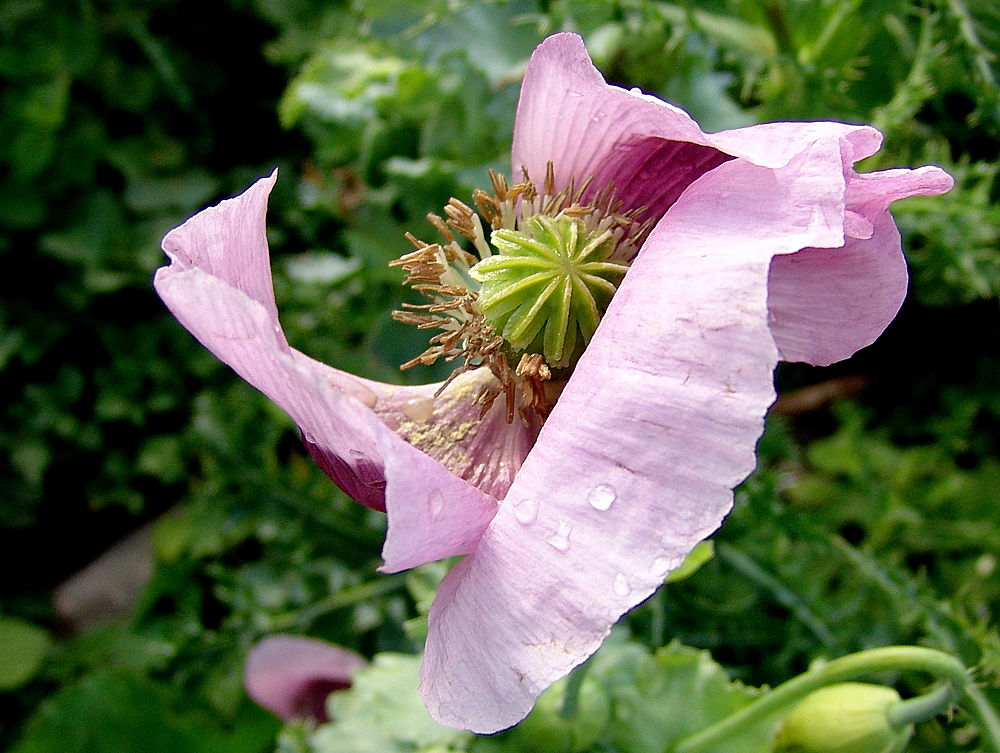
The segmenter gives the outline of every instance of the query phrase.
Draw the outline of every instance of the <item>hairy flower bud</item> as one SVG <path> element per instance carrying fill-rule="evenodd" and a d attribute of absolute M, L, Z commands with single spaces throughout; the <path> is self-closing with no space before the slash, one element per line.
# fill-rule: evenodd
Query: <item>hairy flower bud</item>
<path fill-rule="evenodd" d="M 807 696 L 776 728 L 771 747 L 772 753 L 896 753 L 903 750 L 913 731 L 912 723 L 897 728 L 890 720 L 889 709 L 903 701 L 894 689 L 880 685 L 857 683 L 841 683 L 820 689 Z"/>

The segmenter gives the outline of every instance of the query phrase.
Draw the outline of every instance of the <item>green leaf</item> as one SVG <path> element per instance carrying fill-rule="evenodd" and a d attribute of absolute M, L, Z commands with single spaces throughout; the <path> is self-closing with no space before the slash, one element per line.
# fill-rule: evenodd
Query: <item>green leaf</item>
<path fill-rule="evenodd" d="M 104 669 L 87 676 L 79 683 L 65 687 L 42 704 L 27 724 L 22 738 L 14 747 L 12 753 L 121 753 L 126 750 L 153 753 L 261 753 L 273 744 L 274 723 L 247 703 L 232 732 L 225 731 L 203 711 L 189 706 L 181 693 L 127 670 Z"/>
<path fill-rule="evenodd" d="M 351 690 L 334 695 L 329 702 L 334 722 L 321 726 L 311 738 L 311 750 L 317 753 L 394 753 L 435 746 L 464 750 L 473 737 L 470 733 L 444 727 L 430 718 L 417 691 L 420 657 L 397 654 L 380 654 L 372 666 L 355 676 Z"/>
<path fill-rule="evenodd" d="M 32 624 L 14 617 L 0 616 L 0 691 L 10 690 L 25 684 L 37 673 L 49 644 L 48 632 Z"/>
<path fill-rule="evenodd" d="M 623 753 L 644 753 L 667 750 L 684 738 L 748 705 L 760 692 L 730 680 L 721 666 L 713 661 L 709 653 L 674 643 L 651 655 L 638 652 L 633 644 L 609 645 L 598 654 L 593 672 L 607 684 L 613 710 L 609 729 L 615 748 Z M 741 737 L 727 741 L 725 750 L 729 753 L 766 753 L 772 724 L 765 723 L 750 730 Z"/>

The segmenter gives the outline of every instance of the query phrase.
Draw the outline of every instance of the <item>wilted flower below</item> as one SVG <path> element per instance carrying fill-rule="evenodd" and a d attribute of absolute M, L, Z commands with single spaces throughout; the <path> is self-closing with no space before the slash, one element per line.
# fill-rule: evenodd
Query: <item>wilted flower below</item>
<path fill-rule="evenodd" d="M 248 655 L 244 672 L 244 684 L 248 694 L 255 702 L 286 720 L 309 717 L 321 722 L 329 720 L 324 705 L 330 693 L 350 687 L 353 674 L 367 666 L 367 661 L 356 653 L 318 639 L 298 636 L 276 635 L 261 640 Z"/>
<path fill-rule="evenodd" d="M 475 202 L 494 230 L 487 239 L 479 217 L 456 202 L 441 244 L 421 244 L 399 263 L 432 300 L 425 308 L 408 310 L 413 324 L 441 329 L 421 359 L 456 356 L 465 366 L 447 386 L 394 387 L 352 377 L 290 349 L 281 331 L 271 285 L 263 216 L 273 176 L 174 229 L 163 242 L 172 264 L 157 273 L 155 288 L 180 321 L 213 352 L 290 414 L 316 461 L 349 495 L 389 515 L 383 570 L 393 572 L 446 556 L 465 555 L 442 582 L 431 612 L 420 688 L 432 717 L 445 724 L 487 733 L 503 729 L 525 716 L 538 694 L 594 652 L 620 616 L 648 597 L 696 544 L 716 530 L 732 505 L 732 491 L 752 470 L 779 358 L 828 365 L 873 342 L 895 315 L 906 293 L 907 275 L 898 232 L 886 207 L 897 198 L 945 192 L 953 181 L 936 167 L 857 175 L 852 164 L 876 152 L 882 137 L 872 128 L 834 123 L 776 123 L 714 134 L 704 134 L 685 112 L 652 97 L 605 84 L 576 35 L 559 34 L 540 44 L 527 69 L 517 113 L 512 159 L 517 185 L 495 180 L 494 193 Z M 453 228 L 470 239 L 480 260 L 446 237 Z"/>

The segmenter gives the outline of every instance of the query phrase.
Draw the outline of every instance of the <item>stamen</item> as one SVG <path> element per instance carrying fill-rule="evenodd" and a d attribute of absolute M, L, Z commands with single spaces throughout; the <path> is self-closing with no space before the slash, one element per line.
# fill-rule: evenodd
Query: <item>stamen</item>
<path fill-rule="evenodd" d="M 527 410 L 532 409 L 543 423 L 549 412 L 543 383 L 551 379 L 551 371 L 545 363 L 541 354 L 533 353 L 524 353 L 515 371 L 516 376 L 521 378 L 524 389 L 520 413 L 523 421 L 528 422 Z"/>
<path fill-rule="evenodd" d="M 464 372 L 487 367 L 496 379 L 475 397 L 483 416 L 503 394 L 506 420 L 511 423 L 518 412 L 524 422 L 544 421 L 556 393 L 552 380 L 553 369 L 571 368 L 594 332 L 628 265 L 652 226 L 637 219 L 646 209 L 622 212 L 612 186 L 603 186 L 585 201 L 593 182 L 592 175 L 557 192 L 554 166 L 550 161 L 547 166 L 541 194 L 523 167 L 521 180 L 511 186 L 506 176 L 489 171 L 492 194 L 476 188 L 472 197 L 476 210 L 453 197 L 444 208 L 444 217 L 432 213 L 426 216 L 443 241 L 432 245 L 406 234 L 415 249 L 389 264 L 405 271 L 405 282 L 430 302 L 422 304 L 405 303 L 393 316 L 394 320 L 425 330 L 437 329 L 424 353 L 402 364 L 401 368 L 460 360 L 438 393 Z M 469 241 L 479 258 L 461 246 L 459 237 Z M 490 224 L 492 247 L 484 232 L 482 218 Z"/>
<path fill-rule="evenodd" d="M 455 242 L 456 238 L 442 218 L 438 215 L 434 213 L 428 213 L 427 218 L 438 232 L 448 243 Z M 407 237 L 412 237 L 408 233 Z"/>
<path fill-rule="evenodd" d="M 502 202 L 507 199 L 508 187 L 506 176 L 497 173 L 491 169 L 489 172 L 491 183 L 497 201 Z"/>
<path fill-rule="evenodd" d="M 445 269 L 439 257 L 442 248 L 437 244 L 430 246 L 425 244 L 416 251 L 408 253 L 396 260 L 389 262 L 389 267 L 402 267 L 407 274 L 402 284 L 408 285 L 414 282 L 440 282 L 441 278 L 445 274 Z"/>

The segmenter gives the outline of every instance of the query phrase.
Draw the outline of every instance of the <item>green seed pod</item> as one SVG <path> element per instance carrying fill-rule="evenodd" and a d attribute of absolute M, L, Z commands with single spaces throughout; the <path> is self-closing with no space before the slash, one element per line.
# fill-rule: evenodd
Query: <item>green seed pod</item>
<path fill-rule="evenodd" d="M 817 690 L 800 702 L 776 728 L 771 745 L 772 753 L 897 753 L 904 749 L 913 731 L 913 724 L 896 727 L 890 722 L 889 709 L 903 701 L 894 689 L 879 685 L 859 683 L 841 683 Z"/>
<path fill-rule="evenodd" d="M 531 714 L 512 731 L 522 749 L 544 753 L 576 753 L 590 748 L 603 733 L 610 719 L 610 702 L 601 684 L 589 675 L 583 680 L 579 693 L 577 714 L 571 719 L 564 718 L 560 713 L 564 702 L 567 678 L 556 683 L 539 697 Z"/>
<path fill-rule="evenodd" d="M 529 351 L 542 353 L 548 365 L 554 368 L 566 367 L 579 348 L 588 343 L 628 267 L 628 263 L 610 258 L 616 248 L 615 236 L 608 230 L 590 232 L 581 219 L 563 216 L 557 218 L 535 215 L 526 220 L 522 230 L 499 229 L 492 233 L 492 242 L 500 252 L 480 262 L 470 270 L 470 276 L 482 284 L 477 303 L 484 315 L 516 352 Z"/>

